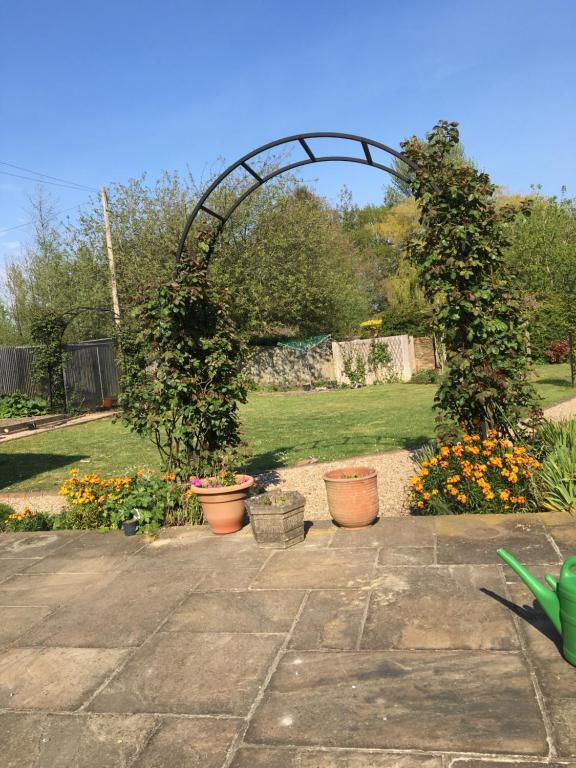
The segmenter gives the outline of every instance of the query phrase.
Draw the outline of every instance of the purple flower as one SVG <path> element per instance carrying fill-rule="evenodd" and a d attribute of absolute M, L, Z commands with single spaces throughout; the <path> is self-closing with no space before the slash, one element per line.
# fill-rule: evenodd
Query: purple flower
<path fill-rule="evenodd" d="M 190 482 L 192 483 L 190 484 L 196 487 L 201 487 L 202 485 L 202 481 L 198 478 L 192 478 Z"/>

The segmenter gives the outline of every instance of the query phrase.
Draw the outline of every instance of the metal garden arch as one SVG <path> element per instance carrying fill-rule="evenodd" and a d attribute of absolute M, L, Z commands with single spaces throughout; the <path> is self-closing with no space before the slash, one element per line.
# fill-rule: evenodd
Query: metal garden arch
<path fill-rule="evenodd" d="M 202 195 L 187 220 L 178 245 L 176 263 L 180 260 L 190 231 L 198 215 L 202 212 L 209 215 L 217 221 L 215 236 L 218 236 L 238 206 L 253 192 L 268 181 L 285 172 L 314 163 L 327 162 L 350 162 L 370 166 L 387 172 L 401 180 L 410 183 L 410 178 L 391 167 L 376 161 L 372 158 L 371 148 L 381 150 L 400 160 L 414 171 L 416 166 L 400 152 L 380 142 L 353 134 L 328 132 L 298 134 L 275 140 L 252 151 L 242 157 L 223 171 L 206 190 Z M 217 212 L 207 205 L 208 199 L 218 186 L 238 168 L 241 168 L 254 178 L 254 182 L 223 212 Z M 305 159 L 289 163 L 264 175 L 260 175 L 249 162 L 265 151 L 291 143 L 299 144 L 306 155 Z M 355 142 L 361 146 L 363 156 L 337 155 L 316 155 L 308 141 L 322 138 L 341 139 Z"/>

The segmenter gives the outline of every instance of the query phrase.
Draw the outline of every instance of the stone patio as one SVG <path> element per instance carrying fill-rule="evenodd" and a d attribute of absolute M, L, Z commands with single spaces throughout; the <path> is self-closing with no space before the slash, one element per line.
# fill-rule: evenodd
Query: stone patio
<path fill-rule="evenodd" d="M 321 521 L 311 526 L 305 542 L 285 552 L 256 548 L 249 528 L 228 537 L 215 537 L 206 529 L 171 529 L 154 541 L 93 532 L 0 535 L 0 765 L 4 768 L 470 768 L 576 766 L 576 670 L 563 661 L 550 624 L 534 606 L 530 592 L 496 557 L 496 548 L 503 545 L 540 575 L 547 569 L 556 574 L 563 558 L 576 553 L 576 523 L 569 515 L 535 515 L 383 519 L 369 529 L 351 533 Z"/>

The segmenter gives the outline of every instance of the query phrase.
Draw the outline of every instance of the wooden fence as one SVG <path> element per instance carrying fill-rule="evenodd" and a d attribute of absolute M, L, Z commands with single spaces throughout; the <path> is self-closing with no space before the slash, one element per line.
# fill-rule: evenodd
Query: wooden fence
<path fill-rule="evenodd" d="M 119 390 L 114 345 L 111 339 L 101 339 L 65 345 L 66 361 L 63 372 L 67 402 L 70 408 L 89 409 L 101 404 L 102 397 L 117 397 Z M 30 396 L 45 394 L 40 392 L 32 377 L 32 359 L 35 347 L 0 347 L 0 394 L 11 394 L 15 392 L 21 392 Z"/>

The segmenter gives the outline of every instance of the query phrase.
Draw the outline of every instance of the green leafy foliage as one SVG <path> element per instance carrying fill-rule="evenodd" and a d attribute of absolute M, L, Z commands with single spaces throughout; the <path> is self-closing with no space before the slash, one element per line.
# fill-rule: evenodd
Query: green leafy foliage
<path fill-rule="evenodd" d="M 33 416 L 42 415 L 47 413 L 47 403 L 43 398 L 37 397 L 30 397 L 22 393 L 15 393 L 0 396 L 0 418 L 12 418 L 22 416 Z"/>
<path fill-rule="evenodd" d="M 537 478 L 537 484 L 540 501 L 545 508 L 552 511 L 561 512 L 576 513 L 576 420 L 572 419 L 556 423 L 552 422 L 545 422 L 539 429 L 535 437 L 535 442 L 539 447 L 542 458 L 542 469 Z"/>
<path fill-rule="evenodd" d="M 9 515 L 14 514 L 15 510 L 9 505 L 5 503 L 0 503 L 0 527 L 3 522 Z"/>
<path fill-rule="evenodd" d="M 150 533 L 156 531 L 163 525 L 200 524 L 203 520 L 197 500 L 191 494 L 188 486 L 177 482 L 174 474 L 159 475 L 155 473 L 138 470 L 124 476 L 102 477 L 94 472 L 82 475 L 73 469 L 59 491 L 67 499 L 68 505 L 53 521 L 53 528 L 72 529 L 99 529 L 104 530 L 120 528 L 123 522 L 134 517 L 138 520 L 138 533 Z"/>
<path fill-rule="evenodd" d="M 0 531 L 9 532 L 26 532 L 47 531 L 52 529 L 53 523 L 53 516 L 42 512 L 32 512 L 29 508 L 25 508 L 20 514 L 13 511 L 3 518 L 0 518 Z"/>
<path fill-rule="evenodd" d="M 410 479 L 411 489 L 410 500 L 415 514 L 430 515 L 477 513 L 499 513 L 537 511 L 534 483 L 534 477 L 542 466 L 537 458 L 528 451 L 526 446 L 515 444 L 506 437 L 499 436 L 495 430 L 489 430 L 486 439 L 477 434 L 460 433 L 452 441 L 440 441 L 437 446 L 429 446 L 421 452 L 417 474 Z"/>
<path fill-rule="evenodd" d="M 208 275 L 207 265 L 213 242 L 210 234 L 202 234 L 198 236 L 196 254 L 186 257 L 180 264 L 171 281 L 143 292 L 141 301 L 134 310 L 131 324 L 123 324 L 120 340 L 121 362 L 123 371 L 120 402 L 123 408 L 123 420 L 136 433 L 151 439 L 158 449 L 164 470 L 185 480 L 189 475 L 211 476 L 235 461 L 234 451 L 240 446 L 238 404 L 247 400 L 243 371 L 246 353 L 245 341 L 236 330 L 225 294 L 214 286 Z"/>
<path fill-rule="evenodd" d="M 45 310 L 40 312 L 32 319 L 31 328 L 32 341 L 36 347 L 32 358 L 32 373 L 35 381 L 48 400 L 48 410 L 52 413 L 59 413 L 66 410 L 65 385 L 63 375 L 63 367 L 65 363 L 65 354 L 63 346 L 63 336 L 67 323 L 65 316 L 58 312 Z"/>
<path fill-rule="evenodd" d="M 507 207 L 496 209 L 495 188 L 486 174 L 463 162 L 451 159 L 453 148 L 459 141 L 458 124 L 441 121 L 428 136 L 426 144 L 414 137 L 402 143 L 406 157 L 415 164 L 414 193 L 419 206 L 423 235 L 413 238 L 409 247 L 411 257 L 419 269 L 428 301 L 435 304 L 434 325 L 446 348 L 448 372 L 437 393 L 436 406 L 444 416 L 461 423 L 470 430 L 483 424 L 483 429 L 495 428 L 500 432 L 514 433 L 520 418 L 536 408 L 536 395 L 528 379 L 528 365 L 526 345 L 526 325 L 522 315 L 520 297 L 505 269 L 504 251 L 508 243 L 504 224 L 514 216 Z"/>
<path fill-rule="evenodd" d="M 441 375 L 439 371 L 434 369 L 429 370 L 423 370 L 413 374 L 410 380 L 410 384 L 432 384 L 437 385 L 441 379 Z"/>

